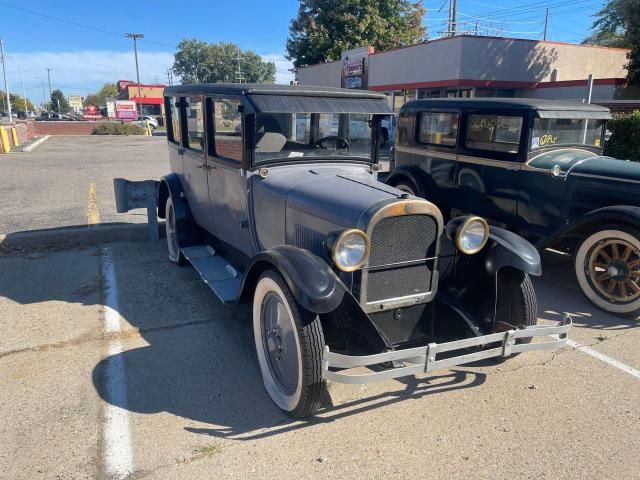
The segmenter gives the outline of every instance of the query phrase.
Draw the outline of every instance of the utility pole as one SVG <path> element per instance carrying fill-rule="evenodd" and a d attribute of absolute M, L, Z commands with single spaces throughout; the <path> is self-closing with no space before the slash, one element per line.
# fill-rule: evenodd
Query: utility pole
<path fill-rule="evenodd" d="M 545 13 L 544 29 L 543 40 L 546 41 L 547 39 L 548 22 L 549 8 L 546 8 Z"/>
<path fill-rule="evenodd" d="M 23 96 L 24 104 L 24 108 L 25 114 L 28 113 L 27 102 L 26 92 L 24 84 L 22 67 L 20 62 L 18 62 L 20 74 L 20 78 L 22 87 Z"/>
<path fill-rule="evenodd" d="M 48 67 L 47 68 L 48 81 L 49 93 L 49 101 L 45 104 L 47 104 L 47 112 L 49 112 L 49 104 L 51 103 L 52 108 L 53 107 L 52 102 L 52 96 L 51 81 L 50 72 L 52 69 Z"/>
<path fill-rule="evenodd" d="M 450 33 L 451 37 L 456 35 L 457 13 L 457 0 L 450 0 Z"/>
<path fill-rule="evenodd" d="M 138 90 L 138 115 L 142 116 L 142 102 L 140 82 L 139 70 L 137 50 L 137 39 L 144 38 L 144 34 L 138 33 L 125 33 L 125 37 L 133 39 L 134 45 L 134 50 L 136 69 L 137 80 Z"/>
<path fill-rule="evenodd" d="M 243 71 L 242 73 L 241 64 L 241 60 L 242 62 L 240 51 L 239 49 L 237 52 L 237 68 L 236 79 L 238 83 L 244 83 L 245 81 L 245 77 Z"/>
<path fill-rule="evenodd" d="M 3 71 L 4 83 L 6 95 L 7 109 L 10 124 L 12 121 L 12 113 L 10 97 L 7 80 L 5 59 L 3 41 L 0 37 L 0 54 Z"/>

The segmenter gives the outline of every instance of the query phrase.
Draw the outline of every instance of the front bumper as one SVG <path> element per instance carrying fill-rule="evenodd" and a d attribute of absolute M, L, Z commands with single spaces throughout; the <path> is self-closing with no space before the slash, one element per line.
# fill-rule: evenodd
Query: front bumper
<path fill-rule="evenodd" d="M 324 379 L 349 384 L 361 384 L 423 373 L 494 357 L 507 357 L 513 354 L 530 351 L 559 349 L 566 345 L 567 335 L 572 323 L 571 317 L 567 314 L 558 326 L 534 326 L 439 344 L 431 343 L 425 346 L 364 356 L 352 356 L 335 353 L 325 347 L 322 373 Z M 403 366 L 362 374 L 354 374 L 347 371 L 352 368 L 379 365 L 388 362 L 394 362 Z M 451 356 L 441 359 L 437 359 L 438 354 L 466 349 L 472 347 L 481 347 L 499 342 L 500 346 L 474 352 Z M 517 344 L 516 339 L 540 337 L 553 336 L 553 340 L 535 343 Z M 337 372 L 330 369 L 344 369 Z"/>

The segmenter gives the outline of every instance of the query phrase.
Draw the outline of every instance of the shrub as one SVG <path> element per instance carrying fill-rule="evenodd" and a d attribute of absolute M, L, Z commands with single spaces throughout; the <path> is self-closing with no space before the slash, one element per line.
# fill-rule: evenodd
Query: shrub
<path fill-rule="evenodd" d="M 605 144 L 604 154 L 615 158 L 627 160 L 640 161 L 640 111 L 636 111 L 629 116 L 612 119 L 608 123 L 608 127 L 612 134 L 612 138 Z"/>
<path fill-rule="evenodd" d="M 106 123 L 97 126 L 93 129 L 92 134 L 95 135 L 145 135 L 145 130 L 140 126 L 127 123 Z"/>

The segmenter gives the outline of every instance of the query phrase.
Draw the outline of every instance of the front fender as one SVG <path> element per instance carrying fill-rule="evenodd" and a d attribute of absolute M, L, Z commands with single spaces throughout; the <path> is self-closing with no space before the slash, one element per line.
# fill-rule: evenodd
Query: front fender
<path fill-rule="evenodd" d="M 542 249 L 552 245 L 564 238 L 576 235 L 582 235 L 595 229 L 600 225 L 609 224 L 616 224 L 627 225 L 640 230 L 640 207 L 628 205 L 614 205 L 600 208 L 589 212 L 574 220 L 550 236 L 542 240 L 535 247 Z"/>
<path fill-rule="evenodd" d="M 490 226 L 488 243 L 483 252 L 485 252 L 484 263 L 487 274 L 492 277 L 496 275 L 502 267 L 511 267 L 534 276 L 540 276 L 542 272 L 540 255 L 537 249 L 529 242 L 520 236 L 507 230 L 498 227 Z"/>
<path fill-rule="evenodd" d="M 200 243 L 200 230 L 197 228 L 192 216 L 189 205 L 184 195 L 182 186 L 177 174 L 169 174 L 161 179 L 159 188 L 157 201 L 158 215 L 161 219 L 166 217 L 165 209 L 167 200 L 170 196 L 173 202 L 179 238 L 179 243 L 181 247 L 186 247 L 196 245 Z"/>
<path fill-rule="evenodd" d="M 347 289 L 327 263 L 319 257 L 305 250 L 290 245 L 281 245 L 261 252 L 254 257 L 246 272 L 242 291 L 245 298 L 264 270 L 268 268 L 275 268 L 282 275 L 298 303 L 309 311 L 320 314 L 327 313 L 336 310 L 342 301 Z"/>

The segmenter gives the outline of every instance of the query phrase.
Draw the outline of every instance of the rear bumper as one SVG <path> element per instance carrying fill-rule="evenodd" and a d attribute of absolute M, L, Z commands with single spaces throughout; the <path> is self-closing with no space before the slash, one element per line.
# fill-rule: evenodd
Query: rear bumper
<path fill-rule="evenodd" d="M 567 314 L 558 326 L 534 326 L 522 329 L 513 330 L 439 344 L 432 343 L 425 346 L 365 356 L 352 356 L 333 353 L 326 346 L 323 358 L 323 379 L 350 384 L 361 384 L 423 373 L 494 357 L 507 357 L 516 353 L 540 350 L 550 350 L 562 348 L 566 345 L 567 334 L 572 324 L 571 317 Z M 391 368 L 364 374 L 354 374 L 347 371 L 352 368 L 378 365 L 388 362 L 396 362 L 404 365 L 397 368 Z M 497 342 L 500 346 L 438 359 L 437 355 L 475 347 L 483 347 Z M 516 340 L 554 335 L 553 339 L 537 343 L 517 344 Z M 330 369 L 344 369 L 337 372 Z"/>

